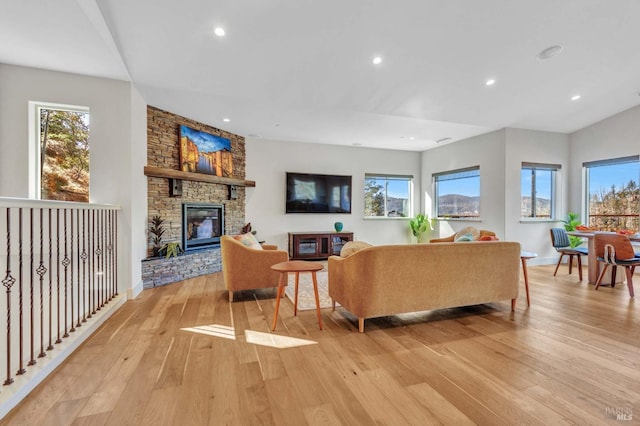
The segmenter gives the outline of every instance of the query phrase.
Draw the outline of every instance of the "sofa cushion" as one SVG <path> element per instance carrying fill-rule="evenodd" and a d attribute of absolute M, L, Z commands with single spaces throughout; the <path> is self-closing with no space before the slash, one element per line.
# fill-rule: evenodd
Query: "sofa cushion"
<path fill-rule="evenodd" d="M 454 241 L 458 241 L 459 238 L 464 235 L 469 234 L 470 234 L 472 239 L 470 240 L 462 240 L 465 241 L 469 241 L 478 240 L 480 236 L 480 232 L 477 228 L 470 226 L 469 226 L 462 229 L 456 233 L 454 237 Z"/>
<path fill-rule="evenodd" d="M 358 251 L 365 248 L 373 246 L 371 244 L 361 241 L 348 241 L 342 248 L 340 254 L 341 257 L 345 258 Z"/>
<path fill-rule="evenodd" d="M 257 249 L 262 250 L 263 248 L 261 245 L 252 233 L 244 233 L 246 234 L 237 235 L 233 236 L 234 239 L 238 241 L 245 246 L 253 249 Z"/>

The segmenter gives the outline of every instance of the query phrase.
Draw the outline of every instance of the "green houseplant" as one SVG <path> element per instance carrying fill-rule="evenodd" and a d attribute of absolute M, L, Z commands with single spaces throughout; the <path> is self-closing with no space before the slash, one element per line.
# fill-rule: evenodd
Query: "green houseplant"
<path fill-rule="evenodd" d="M 567 212 L 567 219 L 563 221 L 565 230 L 569 232 L 571 231 L 575 231 L 577 226 L 582 225 L 579 219 L 579 215 L 577 213 Z M 569 236 L 570 247 L 573 248 L 577 247 L 582 244 L 582 238 L 575 236 Z"/>
<path fill-rule="evenodd" d="M 428 227 L 428 217 L 423 214 L 418 214 L 417 216 L 409 221 L 410 228 L 412 232 L 413 236 L 417 237 L 417 242 L 420 243 L 421 241 L 422 234 L 427 231 Z"/>
<path fill-rule="evenodd" d="M 173 257 L 177 257 L 179 254 L 183 252 L 183 251 L 178 242 L 170 242 L 164 245 L 163 245 L 161 249 L 160 250 L 160 254 L 165 256 L 167 258 Z"/>
<path fill-rule="evenodd" d="M 160 252 L 162 248 L 162 238 L 165 231 L 164 220 L 158 215 L 156 215 L 151 218 L 149 230 L 151 243 L 153 244 L 153 249 L 152 247 L 154 257 L 160 256 Z"/>

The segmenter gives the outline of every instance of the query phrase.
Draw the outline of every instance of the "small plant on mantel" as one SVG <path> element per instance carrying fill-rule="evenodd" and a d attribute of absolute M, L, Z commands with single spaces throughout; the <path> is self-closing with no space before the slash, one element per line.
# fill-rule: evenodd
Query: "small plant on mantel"
<path fill-rule="evenodd" d="M 164 221 L 158 214 L 152 217 L 150 224 L 149 231 L 150 235 L 150 239 L 153 245 L 153 256 L 156 257 L 160 256 L 160 254 L 162 247 L 162 237 L 165 232 Z"/>
<path fill-rule="evenodd" d="M 160 250 L 160 255 L 164 255 L 166 257 L 164 258 L 177 257 L 180 253 L 184 252 L 183 251 L 178 242 L 170 242 L 164 245 L 163 245 L 161 249 Z"/>

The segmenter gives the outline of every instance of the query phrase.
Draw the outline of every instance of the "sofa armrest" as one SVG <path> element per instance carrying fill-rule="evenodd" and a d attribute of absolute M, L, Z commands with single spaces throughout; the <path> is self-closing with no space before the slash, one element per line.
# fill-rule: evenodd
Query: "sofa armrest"
<path fill-rule="evenodd" d="M 262 244 L 262 248 L 265 250 L 278 250 L 278 246 L 276 245 L 266 244 Z"/>
<path fill-rule="evenodd" d="M 433 243 L 452 242 L 454 242 L 455 234 L 452 235 L 448 237 L 432 239 L 428 242 Z"/>

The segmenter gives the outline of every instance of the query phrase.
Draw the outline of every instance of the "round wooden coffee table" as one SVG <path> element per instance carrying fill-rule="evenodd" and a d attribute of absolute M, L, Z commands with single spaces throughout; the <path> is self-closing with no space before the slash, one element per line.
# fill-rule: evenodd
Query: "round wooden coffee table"
<path fill-rule="evenodd" d="M 322 323 L 319 299 L 316 272 L 322 270 L 324 266 L 316 263 L 297 260 L 293 261 L 282 262 L 271 266 L 272 269 L 281 273 L 278 286 L 276 303 L 272 327 L 272 331 L 275 331 L 276 327 L 280 301 L 285 287 L 288 283 L 288 272 L 296 273 L 295 280 L 294 315 L 297 315 L 298 288 L 300 272 L 310 272 L 312 276 L 316 305 L 317 314 L 320 330 L 322 330 Z"/>

